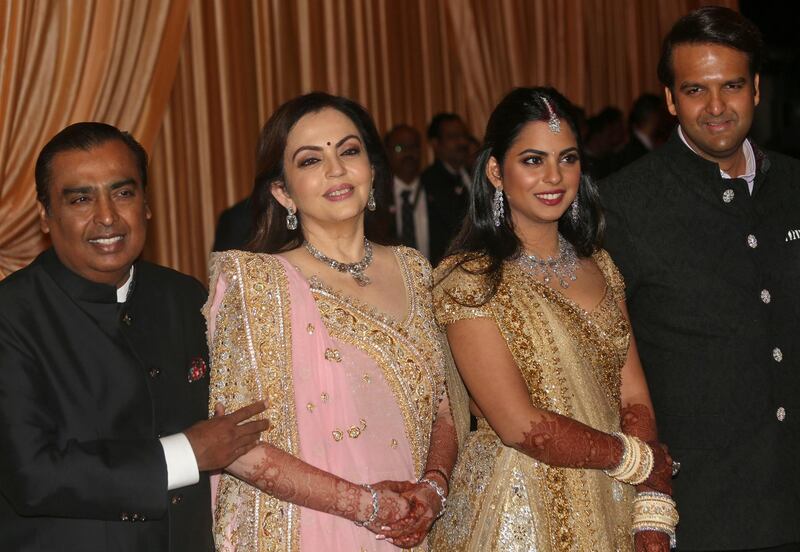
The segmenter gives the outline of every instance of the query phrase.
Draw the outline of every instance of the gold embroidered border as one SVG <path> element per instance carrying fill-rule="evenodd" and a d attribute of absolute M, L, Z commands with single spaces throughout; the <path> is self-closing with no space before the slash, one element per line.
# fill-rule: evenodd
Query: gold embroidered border
<path fill-rule="evenodd" d="M 287 277 L 279 260 L 273 256 L 240 252 L 230 252 L 216 256 L 213 274 L 223 273 L 230 284 L 216 320 L 228 321 L 222 328 L 218 325 L 217 332 L 228 332 L 215 341 L 212 356 L 220 361 L 219 381 L 214 382 L 214 396 L 236 396 L 238 404 L 268 397 L 269 403 L 265 415 L 271 422 L 271 427 L 262 437 L 271 444 L 294 455 L 298 454 L 298 441 L 291 367 L 291 309 Z M 226 475 L 222 475 L 217 513 L 222 519 L 216 525 L 217 534 L 230 522 L 236 522 L 231 544 L 245 550 L 263 552 L 295 552 L 299 550 L 299 509 Z M 233 348 L 237 350 L 247 348 L 248 362 L 236 365 L 231 357 Z M 248 364 L 252 365 L 249 371 L 244 368 Z"/>

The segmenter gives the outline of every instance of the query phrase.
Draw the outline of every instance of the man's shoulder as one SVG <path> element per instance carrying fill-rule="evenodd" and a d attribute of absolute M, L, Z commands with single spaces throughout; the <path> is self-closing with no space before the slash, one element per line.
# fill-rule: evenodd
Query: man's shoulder
<path fill-rule="evenodd" d="M 598 182 L 598 188 L 604 204 L 618 200 L 624 199 L 628 201 L 637 199 L 644 200 L 664 191 L 665 185 L 669 185 L 672 176 L 668 169 L 669 161 L 661 150 L 656 150 L 643 156 Z"/>
<path fill-rule="evenodd" d="M 191 298 L 200 298 L 205 299 L 207 292 L 205 288 L 196 278 L 167 267 L 145 261 L 139 261 L 136 266 L 137 271 L 139 271 L 138 278 L 142 281 L 147 283 L 148 287 L 155 285 L 159 290 L 174 294 Z"/>
<path fill-rule="evenodd" d="M 439 179 L 445 176 L 450 176 L 450 173 L 448 173 L 443 164 L 439 161 L 435 160 L 432 164 L 425 168 L 420 175 L 420 180 L 424 185 L 424 183 L 433 179 Z"/>
<path fill-rule="evenodd" d="M 45 272 L 37 259 L 32 262 L 28 265 L 12 273 L 0 281 L 0 310 L 13 303 L 24 302 L 30 301 L 32 297 L 36 296 L 36 288 L 42 280 Z"/>
<path fill-rule="evenodd" d="M 783 172 L 787 172 L 791 175 L 800 175 L 800 159 L 771 150 L 760 149 L 760 153 L 769 161 L 769 170 L 777 170 Z"/>

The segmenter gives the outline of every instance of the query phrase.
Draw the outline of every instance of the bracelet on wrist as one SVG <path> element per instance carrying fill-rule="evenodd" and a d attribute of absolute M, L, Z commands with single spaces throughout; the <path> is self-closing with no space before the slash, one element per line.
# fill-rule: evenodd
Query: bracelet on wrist
<path fill-rule="evenodd" d="M 423 474 L 422 478 L 427 478 L 428 474 L 436 474 L 441 476 L 443 480 L 446 487 L 449 487 L 449 478 L 442 469 L 438 468 L 432 468 L 427 470 Z"/>
<path fill-rule="evenodd" d="M 633 506 L 632 533 L 647 531 L 663 532 L 669 536 L 671 549 L 676 547 L 676 534 L 675 529 L 678 523 L 679 519 L 675 501 L 668 495 L 658 492 L 639 492 L 634 499 Z"/>
<path fill-rule="evenodd" d="M 444 491 L 439 484 L 432 480 L 422 477 L 417 483 L 424 483 L 431 487 L 438 496 L 440 500 L 441 506 L 437 518 L 442 516 L 445 510 L 447 501 L 447 497 Z"/>
<path fill-rule="evenodd" d="M 634 485 L 639 485 L 648 479 L 654 467 L 654 454 L 650 446 L 640 439 L 634 436 L 630 436 L 620 432 L 616 432 L 611 435 L 618 439 L 623 445 L 623 453 L 619 464 L 615 468 L 604 470 L 604 473 L 620 482 Z"/>
<path fill-rule="evenodd" d="M 370 515 L 366 520 L 362 521 L 354 520 L 354 524 L 360 527 L 364 527 L 373 523 L 377 519 L 379 507 L 379 499 L 378 494 L 371 485 L 367 484 L 362 484 L 361 487 L 362 487 L 371 493 L 372 503 L 372 507 L 373 509 Z"/>

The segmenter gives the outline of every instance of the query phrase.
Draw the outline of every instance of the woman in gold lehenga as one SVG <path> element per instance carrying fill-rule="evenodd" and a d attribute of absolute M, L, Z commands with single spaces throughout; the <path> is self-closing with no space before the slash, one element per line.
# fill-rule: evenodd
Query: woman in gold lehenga
<path fill-rule="evenodd" d="M 448 258 L 435 271 L 434 303 L 437 319 L 446 330 L 456 364 L 470 394 L 470 408 L 478 419 L 477 430 L 468 435 L 453 474 L 447 512 L 435 527 L 430 540 L 435 551 L 563 551 L 668 550 L 678 518 L 669 483 L 675 466 L 658 440 L 650 398 L 627 318 L 622 279 L 609 255 L 598 247 L 603 221 L 594 184 L 581 174 L 580 149 L 568 102 L 552 88 L 524 88 L 513 91 L 497 106 L 488 123 L 485 142 L 475 172 L 470 215 Z"/>

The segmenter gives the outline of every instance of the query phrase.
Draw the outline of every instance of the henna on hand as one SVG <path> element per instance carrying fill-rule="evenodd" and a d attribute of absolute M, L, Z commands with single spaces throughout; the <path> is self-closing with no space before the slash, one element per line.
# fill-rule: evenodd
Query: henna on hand
<path fill-rule="evenodd" d="M 228 466 L 227 471 L 238 478 L 281 500 L 355 521 L 365 521 L 373 514 L 372 494 L 364 488 L 328 472 L 319 469 L 274 446 L 263 443 Z M 392 521 L 406 516 L 408 512 L 408 501 L 392 491 L 379 497 L 379 519 Z"/>
<path fill-rule="evenodd" d="M 645 442 L 656 441 L 658 438 L 654 415 L 649 407 L 643 404 L 637 404 L 626 405 L 620 411 L 621 428 L 623 433 L 637 437 Z"/>
<path fill-rule="evenodd" d="M 621 426 L 624 433 L 638 437 L 647 443 L 654 452 L 654 467 L 648 479 L 636 488 L 640 491 L 655 491 L 672 495 L 672 459 L 669 455 L 666 445 L 659 443 L 654 415 L 648 406 L 636 403 L 628 405 L 621 409 Z"/>
<path fill-rule="evenodd" d="M 602 432 L 571 418 L 545 411 L 538 422 L 530 421 L 530 430 L 523 433 L 523 440 L 515 444 L 516 448 L 535 459 L 552 466 L 576 468 L 603 469 L 611 469 L 618 465 L 621 460 L 623 452 L 623 444 L 614 436 Z"/>
<path fill-rule="evenodd" d="M 395 545 L 405 548 L 416 546 L 423 541 L 441 511 L 441 500 L 438 494 L 427 483 L 415 483 L 403 481 L 384 481 L 373 485 L 373 488 L 390 488 L 401 493 L 408 501 L 410 509 L 407 516 L 394 522 L 382 526 L 380 534 Z"/>
<path fill-rule="evenodd" d="M 669 537 L 666 533 L 654 531 L 642 531 L 635 534 L 634 539 L 636 552 L 670 552 L 670 541 Z"/>

